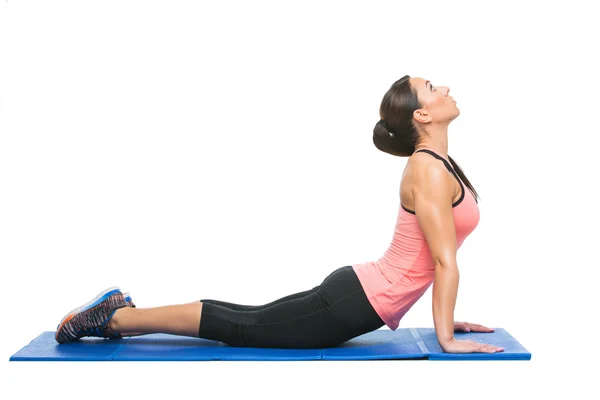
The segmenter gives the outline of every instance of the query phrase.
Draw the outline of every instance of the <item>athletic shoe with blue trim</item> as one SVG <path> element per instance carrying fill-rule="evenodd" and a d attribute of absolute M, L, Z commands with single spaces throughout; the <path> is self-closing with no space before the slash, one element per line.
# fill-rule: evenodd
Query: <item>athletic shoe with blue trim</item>
<path fill-rule="evenodd" d="M 129 292 L 125 292 L 124 291 L 123 296 L 129 307 L 136 308 L 136 306 L 133 302 Z M 78 307 L 69 313 L 70 314 L 81 309 L 81 307 Z M 60 323 L 59 322 L 56 329 L 58 329 L 60 325 Z"/>
<path fill-rule="evenodd" d="M 73 341 L 85 336 L 91 336 L 118 339 L 122 337 L 120 334 L 112 332 L 108 326 L 109 320 L 119 308 L 127 307 L 129 305 L 118 287 L 111 287 L 102 292 L 92 300 L 84 305 L 73 310 L 63 318 L 57 328 L 55 336 L 55 340 L 60 344 Z"/>

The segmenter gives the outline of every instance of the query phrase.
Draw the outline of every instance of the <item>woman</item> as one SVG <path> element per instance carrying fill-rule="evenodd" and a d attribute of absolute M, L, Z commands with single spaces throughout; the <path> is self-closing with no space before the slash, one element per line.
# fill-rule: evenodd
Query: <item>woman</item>
<path fill-rule="evenodd" d="M 452 321 L 459 278 L 455 252 L 479 222 L 478 195 L 458 165 L 447 155 L 448 141 L 448 126 L 460 113 L 447 87 L 435 86 L 421 78 L 405 76 L 393 84 L 384 96 L 380 108 L 380 119 L 375 126 L 373 140 L 377 149 L 396 156 L 409 157 L 400 186 L 400 208 L 391 246 L 378 261 L 345 266 L 334 270 L 319 286 L 260 306 L 241 305 L 207 299 L 186 304 L 140 309 L 128 302 L 118 288 L 107 289 L 89 303 L 72 311 L 57 326 L 56 339 L 59 343 L 73 341 L 83 336 L 116 338 L 154 333 L 164 333 L 216 340 L 234 346 L 284 348 L 316 348 L 333 347 L 353 338 L 386 325 L 396 331 L 400 320 L 433 282 L 433 318 L 438 342 L 444 351 L 458 353 L 503 351 L 500 347 L 454 338 L 453 331 L 490 332 L 494 330 L 479 325 Z"/>

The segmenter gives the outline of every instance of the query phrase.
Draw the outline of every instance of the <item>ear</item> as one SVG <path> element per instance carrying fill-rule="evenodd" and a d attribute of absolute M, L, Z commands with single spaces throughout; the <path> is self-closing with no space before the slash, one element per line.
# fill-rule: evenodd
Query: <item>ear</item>
<path fill-rule="evenodd" d="M 416 120 L 422 123 L 429 122 L 431 119 L 431 117 L 427 110 L 423 109 L 418 109 L 414 111 L 413 116 Z"/>

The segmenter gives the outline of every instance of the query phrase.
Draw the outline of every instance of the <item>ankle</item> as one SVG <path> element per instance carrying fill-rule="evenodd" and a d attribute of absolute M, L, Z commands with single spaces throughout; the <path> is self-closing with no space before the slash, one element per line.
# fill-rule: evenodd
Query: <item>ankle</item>
<path fill-rule="evenodd" d="M 120 324 L 126 316 L 130 311 L 132 307 L 123 307 L 116 310 L 113 315 L 110 319 L 108 323 L 108 329 L 113 332 L 116 333 L 120 333 L 120 328 L 118 328 L 122 325 Z"/>

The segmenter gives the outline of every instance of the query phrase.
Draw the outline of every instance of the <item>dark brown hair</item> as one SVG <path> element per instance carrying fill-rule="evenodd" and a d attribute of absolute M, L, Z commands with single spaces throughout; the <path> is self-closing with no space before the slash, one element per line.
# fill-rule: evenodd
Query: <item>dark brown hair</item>
<path fill-rule="evenodd" d="M 389 90 L 386 92 L 381 103 L 379 112 L 381 120 L 376 123 L 373 133 L 373 141 L 375 146 L 382 151 L 396 156 L 405 157 L 411 156 L 414 152 L 415 148 L 419 141 L 420 136 L 413 122 L 413 114 L 415 110 L 423 107 L 418 98 L 417 92 L 410 84 L 409 80 L 410 76 L 406 75 L 393 83 Z M 450 161 L 454 170 L 469 189 L 476 199 L 480 197 L 457 163 L 448 155 Z"/>

